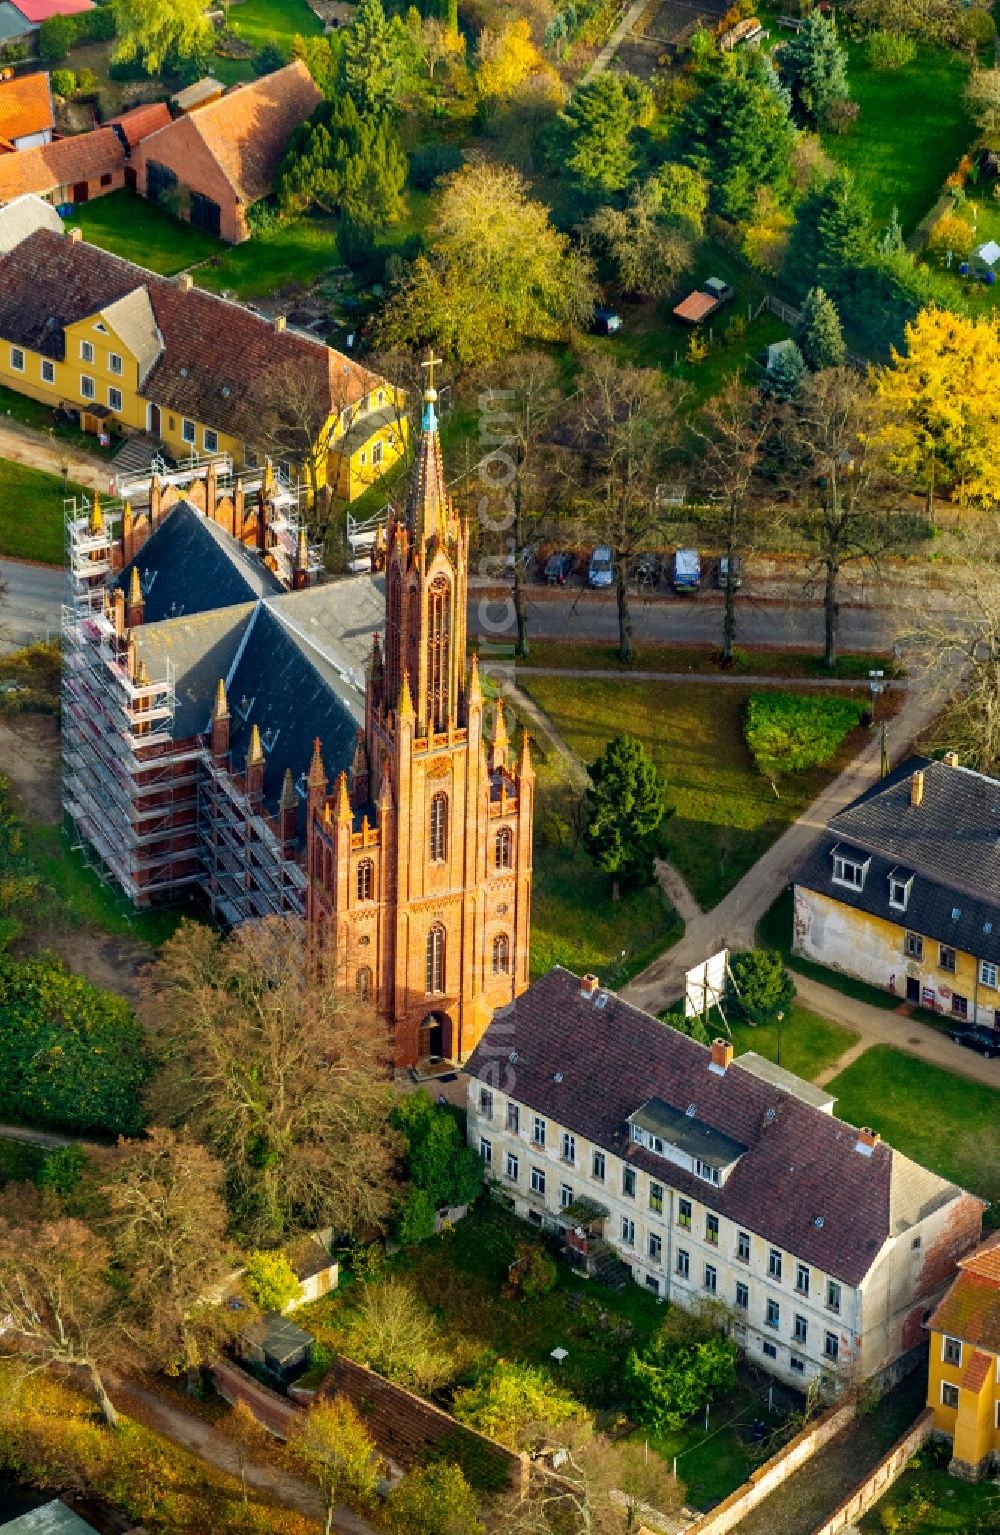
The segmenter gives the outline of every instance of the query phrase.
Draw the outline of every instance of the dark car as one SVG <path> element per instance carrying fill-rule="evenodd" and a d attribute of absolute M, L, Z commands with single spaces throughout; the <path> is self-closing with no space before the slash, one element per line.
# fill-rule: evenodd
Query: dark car
<path fill-rule="evenodd" d="M 950 1037 L 954 1042 L 976 1051 L 988 1059 L 1000 1054 L 1000 1031 L 985 1025 L 962 1025 L 951 1030 Z"/>
<path fill-rule="evenodd" d="M 723 554 L 719 559 L 716 566 L 716 585 L 719 589 L 723 589 L 727 586 L 729 557 Z M 733 588 L 739 588 L 742 584 L 742 563 L 740 555 L 733 555 Z"/>
<path fill-rule="evenodd" d="M 544 569 L 544 578 L 548 584 L 564 585 L 572 572 L 573 566 L 572 556 L 567 552 L 554 552 L 548 557 Z"/>
<path fill-rule="evenodd" d="M 662 572 L 662 559 L 658 554 L 645 552 L 638 555 L 635 565 L 635 578 L 639 586 L 650 588 L 657 586 L 661 578 Z"/>

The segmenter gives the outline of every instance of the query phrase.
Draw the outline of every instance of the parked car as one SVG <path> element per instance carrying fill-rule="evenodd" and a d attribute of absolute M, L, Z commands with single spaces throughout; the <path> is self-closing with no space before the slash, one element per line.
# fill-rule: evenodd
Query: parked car
<path fill-rule="evenodd" d="M 609 335 L 614 335 L 622 329 L 622 319 L 618 312 L 605 306 L 595 305 L 591 327 L 592 331 L 598 334 Z"/>
<path fill-rule="evenodd" d="M 588 586 L 595 589 L 607 589 L 613 584 L 613 557 L 610 547 L 602 545 L 594 548 L 589 559 L 587 582 Z"/>
<path fill-rule="evenodd" d="M 701 569 L 700 554 L 696 549 L 686 548 L 678 548 L 674 553 L 672 583 L 676 593 L 698 592 L 701 581 Z"/>
<path fill-rule="evenodd" d="M 716 566 L 716 584 L 719 589 L 724 589 L 727 584 L 729 557 L 723 554 L 719 559 Z M 738 589 L 742 583 L 742 564 L 740 555 L 733 555 L 733 586 Z"/>
<path fill-rule="evenodd" d="M 662 574 L 662 559 L 658 554 L 648 552 L 638 554 L 635 565 L 635 578 L 639 586 L 649 588 L 657 586 Z"/>
<path fill-rule="evenodd" d="M 1000 1031 L 986 1025 L 971 1024 L 957 1026 L 951 1030 L 950 1037 L 954 1042 L 976 1051 L 988 1059 L 1000 1054 Z"/>
<path fill-rule="evenodd" d="M 524 545 L 516 554 L 512 549 L 504 558 L 504 576 L 513 582 L 515 571 L 515 562 L 520 563 L 521 568 L 525 575 L 529 574 L 535 559 L 535 551 L 530 546 Z"/>
<path fill-rule="evenodd" d="M 567 551 L 551 553 L 544 567 L 544 575 L 546 582 L 550 585 L 564 585 L 573 571 L 573 558 Z"/>

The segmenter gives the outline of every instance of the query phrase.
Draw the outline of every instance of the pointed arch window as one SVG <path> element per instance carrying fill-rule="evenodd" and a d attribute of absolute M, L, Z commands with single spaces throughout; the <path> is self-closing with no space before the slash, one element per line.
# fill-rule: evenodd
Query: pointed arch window
<path fill-rule="evenodd" d="M 372 994 L 372 969 L 368 966 L 360 966 L 356 973 L 355 985 L 358 999 L 363 1002 L 370 1001 Z"/>
<path fill-rule="evenodd" d="M 387 697 L 387 707 L 393 709 L 397 708 L 402 679 L 399 668 L 399 659 L 401 647 L 402 613 L 402 582 L 398 565 L 393 564 L 390 576 L 385 651 L 385 666 Z"/>
<path fill-rule="evenodd" d="M 437 924 L 428 932 L 426 952 L 426 995 L 442 994 L 445 989 L 445 961 L 446 937 L 444 929 L 441 925 Z"/>
<path fill-rule="evenodd" d="M 360 862 L 357 869 L 357 900 L 362 901 L 368 901 L 373 899 L 374 891 L 374 866 L 372 860 L 366 859 Z"/>
<path fill-rule="evenodd" d="M 501 827 L 495 835 L 494 854 L 495 868 L 500 869 L 510 869 L 513 865 L 513 840 L 511 827 Z"/>
<path fill-rule="evenodd" d="M 492 949 L 492 969 L 494 975 L 508 974 L 510 970 L 510 944 L 509 937 L 505 934 L 501 934 L 494 937 Z"/>
<path fill-rule="evenodd" d="M 431 729 L 447 730 L 449 709 L 450 615 L 450 586 L 445 576 L 439 574 L 431 584 L 428 595 L 427 667 L 428 687 L 428 712 Z"/>
<path fill-rule="evenodd" d="M 431 798 L 429 837 L 429 858 L 432 863 L 445 861 L 447 854 L 448 802 L 445 793 L 437 793 Z"/>

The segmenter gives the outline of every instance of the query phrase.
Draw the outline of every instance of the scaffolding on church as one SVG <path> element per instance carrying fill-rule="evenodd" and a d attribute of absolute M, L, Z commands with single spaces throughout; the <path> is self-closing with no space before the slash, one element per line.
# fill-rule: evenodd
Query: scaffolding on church
<path fill-rule="evenodd" d="M 287 856 L 270 818 L 251 809 L 244 791 L 225 768 L 209 761 L 200 779 L 198 823 L 202 865 L 206 871 L 206 891 L 213 913 L 230 925 L 275 915 L 304 915 L 306 903 L 306 873 L 296 860 Z"/>

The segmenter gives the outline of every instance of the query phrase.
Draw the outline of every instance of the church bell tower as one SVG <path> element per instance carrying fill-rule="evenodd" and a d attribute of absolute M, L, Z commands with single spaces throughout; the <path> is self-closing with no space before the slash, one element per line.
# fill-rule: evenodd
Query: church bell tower
<path fill-rule="evenodd" d="M 404 516 L 391 512 L 387 529 L 385 641 L 374 638 L 367 674 L 365 720 L 351 766 L 328 797 L 320 744 L 316 743 L 308 790 L 309 918 L 314 937 L 330 957 L 337 982 L 371 998 L 391 1025 L 397 1068 L 436 1058 L 463 1061 L 477 1044 L 495 1010 L 521 993 L 528 985 L 534 777 L 527 737 L 513 761 L 500 699 L 487 714 L 476 658 L 466 663 L 469 531 L 445 489 L 431 358 L 415 469 Z"/>

